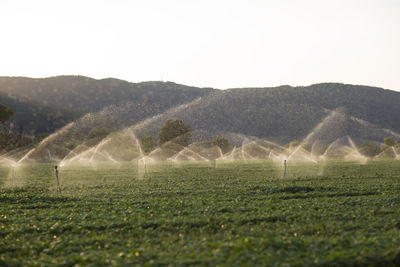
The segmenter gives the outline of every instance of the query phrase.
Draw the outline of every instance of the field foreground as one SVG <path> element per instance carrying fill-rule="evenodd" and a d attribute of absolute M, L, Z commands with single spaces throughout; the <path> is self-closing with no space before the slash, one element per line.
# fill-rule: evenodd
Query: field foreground
<path fill-rule="evenodd" d="M 0 266 L 27 265 L 60 265 L 64 266 L 85 265 L 244 265 L 304 266 L 315 265 L 358 266 L 400 266 L 400 160 L 376 160 L 363 165 L 355 162 L 331 162 L 322 166 L 307 164 L 288 164 L 287 176 L 283 180 L 281 169 L 268 162 L 225 164 L 217 167 L 210 165 L 155 166 L 146 173 L 138 174 L 137 166 L 126 164 L 115 166 L 68 168 L 60 170 L 62 196 L 57 190 L 53 166 L 49 164 L 33 164 L 14 170 L 4 167 L 0 168 Z"/>

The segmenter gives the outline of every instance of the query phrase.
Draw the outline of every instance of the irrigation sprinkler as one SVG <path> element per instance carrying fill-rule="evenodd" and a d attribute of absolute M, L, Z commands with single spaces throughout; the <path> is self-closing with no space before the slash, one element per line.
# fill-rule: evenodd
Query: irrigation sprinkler
<path fill-rule="evenodd" d="M 137 167 L 138 177 L 142 178 L 146 178 L 148 173 L 148 170 L 147 161 L 146 157 L 143 157 L 137 160 Z"/>
<path fill-rule="evenodd" d="M 59 174 L 58 170 L 58 166 L 56 164 L 55 167 L 55 173 L 57 184 L 59 194 L 61 195 L 61 189 L 59 179 L 59 175 L 57 174 Z"/>
<path fill-rule="evenodd" d="M 284 169 L 283 178 L 286 178 L 286 172 L 287 166 L 287 162 L 288 161 L 284 160 Z"/>

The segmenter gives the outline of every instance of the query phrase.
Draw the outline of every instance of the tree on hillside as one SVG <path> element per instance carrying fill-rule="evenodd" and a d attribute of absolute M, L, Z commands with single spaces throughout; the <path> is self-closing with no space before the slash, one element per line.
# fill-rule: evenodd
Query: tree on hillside
<path fill-rule="evenodd" d="M 35 135 L 35 142 L 38 143 L 39 143 L 49 136 L 49 134 L 47 133 L 41 133 L 37 135 Z"/>
<path fill-rule="evenodd" d="M 173 141 L 173 142 L 183 146 L 188 146 L 191 142 L 192 135 L 192 131 L 190 126 L 184 124 L 182 120 L 178 119 L 168 119 L 161 128 L 159 133 L 158 134 L 158 144 L 161 145 L 169 141 Z"/>
<path fill-rule="evenodd" d="M 363 143 L 365 144 L 361 144 L 358 148 L 359 152 L 365 156 L 370 157 L 372 157 L 371 158 L 376 156 L 382 152 L 381 148 L 377 145 L 375 145 L 371 143 Z"/>
<path fill-rule="evenodd" d="M 152 136 L 143 136 L 140 141 L 141 149 L 142 147 L 143 152 L 147 154 L 153 150 L 155 146 L 155 144 L 154 140 Z"/>
<path fill-rule="evenodd" d="M 212 144 L 217 146 L 221 148 L 222 153 L 225 153 L 229 151 L 230 150 L 230 146 L 229 141 L 227 138 L 223 137 L 216 137 L 211 141 L 212 143 Z"/>
<path fill-rule="evenodd" d="M 101 127 L 94 127 L 88 134 L 87 138 L 88 140 L 94 138 L 101 139 L 105 138 L 111 132 L 106 129 Z"/>
<path fill-rule="evenodd" d="M 14 116 L 14 112 L 8 107 L 2 104 L 0 104 L 0 125 L 2 125 L 9 120 Z"/>
<path fill-rule="evenodd" d="M 12 134 L 11 132 L 5 124 L 8 121 L 14 116 L 14 112 L 8 107 L 2 104 L 0 104 L 0 126 L 2 126 L 2 128 L 0 132 L 0 148 L 8 150 L 11 145 L 12 147 Z"/>
<path fill-rule="evenodd" d="M 389 137 L 385 137 L 383 143 L 384 145 L 390 147 L 390 146 L 394 146 L 395 144 L 395 140 L 393 138 Z"/>
<path fill-rule="evenodd" d="M 395 147 L 399 149 L 400 149 L 400 140 L 396 140 Z"/>
<path fill-rule="evenodd" d="M 293 148 L 297 147 L 301 144 L 299 140 L 294 140 L 290 142 L 286 144 L 285 143 L 285 148 Z"/>
<path fill-rule="evenodd" d="M 309 143 L 303 142 L 298 141 L 300 140 L 295 140 L 291 141 L 292 142 L 286 144 L 285 147 L 286 148 L 291 149 L 298 148 L 296 147 L 300 146 L 305 150 L 310 152 L 312 148 L 312 147 Z"/>
<path fill-rule="evenodd" d="M 95 127 L 91 129 L 86 138 L 86 145 L 93 146 L 97 144 L 107 136 L 110 134 L 110 131 L 102 127 Z M 71 140 L 78 140 L 82 138 L 83 137 L 76 136 L 72 137 L 71 135 Z"/>
<path fill-rule="evenodd" d="M 17 139 L 18 137 L 18 141 L 21 141 L 23 137 L 24 133 L 23 126 L 22 122 L 19 127 L 18 135 Z"/>

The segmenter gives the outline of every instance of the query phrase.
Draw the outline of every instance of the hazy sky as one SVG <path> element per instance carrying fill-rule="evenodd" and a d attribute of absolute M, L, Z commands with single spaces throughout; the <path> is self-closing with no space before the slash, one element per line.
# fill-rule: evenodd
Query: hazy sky
<path fill-rule="evenodd" d="M 18 76 L 45 77 L 59 75 L 82 75 L 98 78 L 114 77 L 134 82 L 161 79 L 194 86 L 209 86 L 217 88 L 246 87 L 250 86 L 305 85 L 322 82 L 336 82 L 371 85 L 400 91 L 400 0 L 212 0 L 66 0 L 0 0 L 0 76 Z"/>

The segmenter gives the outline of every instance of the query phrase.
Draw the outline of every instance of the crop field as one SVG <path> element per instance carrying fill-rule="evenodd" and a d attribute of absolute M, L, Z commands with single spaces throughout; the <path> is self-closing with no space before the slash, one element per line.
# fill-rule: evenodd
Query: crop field
<path fill-rule="evenodd" d="M 138 170 L 138 165 L 126 163 L 106 166 L 78 166 L 60 169 L 59 175 L 62 193 L 58 193 L 53 164 L 27 164 L 17 169 L 0 167 L 0 266 L 37 265 L 50 266 L 100 265 L 230 265 L 299 266 L 319 265 L 342 266 L 400 266 L 400 160 L 380 160 L 370 160 L 367 164 L 331 160 L 323 164 L 299 163 L 288 162 L 286 177 L 283 177 L 282 167 L 269 161 L 199 164 L 156 164 L 147 166 L 145 172 Z"/>

